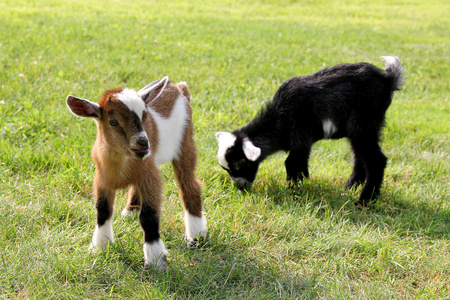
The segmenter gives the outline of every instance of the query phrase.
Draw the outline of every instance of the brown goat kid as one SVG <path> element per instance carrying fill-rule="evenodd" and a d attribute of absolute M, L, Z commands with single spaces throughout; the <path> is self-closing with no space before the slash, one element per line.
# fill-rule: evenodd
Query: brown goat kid
<path fill-rule="evenodd" d="M 187 246 L 196 246 L 199 238 L 204 238 L 207 230 L 202 206 L 201 187 L 195 175 L 197 157 L 193 136 L 192 111 L 189 103 L 190 99 L 189 89 L 185 83 L 173 84 L 165 77 L 153 82 L 137 92 L 127 88 L 120 88 L 105 92 L 98 103 L 68 95 L 66 101 L 69 108 L 76 116 L 94 118 L 97 126 L 97 135 L 91 155 L 96 167 L 94 182 L 95 207 L 97 211 L 97 223 L 90 248 L 105 250 L 109 242 L 114 242 L 112 224 L 114 203 L 116 190 L 129 187 L 128 201 L 121 215 L 126 216 L 140 209 L 139 218 L 144 234 L 144 252 L 145 268 L 154 265 L 161 270 L 166 267 L 166 251 L 159 232 L 162 187 L 158 166 L 165 162 L 172 162 L 184 206 Z"/>

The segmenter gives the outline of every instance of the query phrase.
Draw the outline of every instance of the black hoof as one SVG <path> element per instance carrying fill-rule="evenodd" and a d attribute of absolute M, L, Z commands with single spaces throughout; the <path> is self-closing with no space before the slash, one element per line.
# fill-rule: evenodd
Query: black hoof
<path fill-rule="evenodd" d="M 197 248 L 201 245 L 204 240 L 204 238 L 202 237 L 198 238 L 196 238 L 188 240 L 187 243 L 187 247 L 190 248 Z"/>

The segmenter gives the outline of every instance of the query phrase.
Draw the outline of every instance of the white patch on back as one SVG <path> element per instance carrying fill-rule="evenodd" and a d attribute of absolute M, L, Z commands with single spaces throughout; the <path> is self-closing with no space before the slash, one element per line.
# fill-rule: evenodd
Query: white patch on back
<path fill-rule="evenodd" d="M 150 264 L 155 265 L 159 268 L 161 269 L 165 268 L 166 263 L 165 261 L 166 255 L 167 257 L 167 252 L 163 243 L 161 239 L 158 239 L 158 240 L 152 243 L 145 242 L 143 247 L 145 264 Z"/>
<path fill-rule="evenodd" d="M 107 219 L 103 225 L 99 227 L 98 224 L 96 225 L 93 236 L 91 245 L 89 247 L 90 251 L 91 249 L 100 250 L 106 250 L 109 243 L 113 243 L 114 241 L 113 229 L 112 224 L 112 217 L 108 219 Z"/>
<path fill-rule="evenodd" d="M 218 161 L 221 166 L 227 169 L 229 169 L 229 167 L 228 163 L 225 158 L 226 151 L 235 144 L 236 138 L 234 134 L 226 132 L 217 132 L 216 135 L 216 140 L 217 138 L 219 144 L 219 148 L 217 154 Z"/>
<path fill-rule="evenodd" d="M 337 129 L 335 125 L 330 119 L 326 119 L 325 121 L 324 119 L 322 123 L 323 125 L 324 138 L 331 138 L 333 134 L 337 131 Z"/>
<path fill-rule="evenodd" d="M 159 143 L 157 151 L 153 155 L 155 162 L 157 165 L 177 159 L 180 151 L 182 141 L 184 137 L 185 130 L 188 120 L 188 116 L 186 104 L 186 101 L 183 95 L 179 95 L 174 106 L 169 118 L 165 118 L 150 108 L 148 108 L 149 113 L 151 114 L 158 128 L 158 135 Z"/>
<path fill-rule="evenodd" d="M 120 92 L 113 95 L 115 97 L 119 100 L 123 102 L 129 109 L 137 114 L 141 121 L 143 116 L 143 112 L 146 108 L 145 103 L 141 97 L 137 94 L 137 92 L 131 89 L 125 88 Z"/>
<path fill-rule="evenodd" d="M 190 240 L 191 241 L 195 240 L 198 236 L 202 237 L 206 237 L 207 225 L 206 218 L 205 218 L 203 213 L 202 212 L 202 217 L 197 217 L 190 214 L 189 212 L 185 211 L 185 215 L 186 237 L 189 243 Z"/>

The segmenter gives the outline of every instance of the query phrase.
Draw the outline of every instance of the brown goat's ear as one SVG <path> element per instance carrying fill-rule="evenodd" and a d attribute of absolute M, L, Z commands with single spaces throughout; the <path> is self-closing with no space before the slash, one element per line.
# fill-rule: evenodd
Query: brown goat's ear
<path fill-rule="evenodd" d="M 102 109 L 101 108 L 98 104 L 85 99 L 75 97 L 71 95 L 69 95 L 66 99 L 67 106 L 68 106 L 71 112 L 77 116 L 82 117 L 88 117 L 101 118 L 102 113 Z"/>
<path fill-rule="evenodd" d="M 156 99 L 160 96 L 167 85 L 169 81 L 168 77 L 166 76 L 160 80 L 152 82 L 142 89 L 137 92 L 138 94 L 145 102 L 147 104 Z"/>

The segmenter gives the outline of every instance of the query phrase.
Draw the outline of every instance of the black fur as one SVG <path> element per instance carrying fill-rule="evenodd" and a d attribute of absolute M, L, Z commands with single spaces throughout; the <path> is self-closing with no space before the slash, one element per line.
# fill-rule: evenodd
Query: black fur
<path fill-rule="evenodd" d="M 251 184 L 255 178 L 259 163 L 268 156 L 278 151 L 290 151 L 285 163 L 288 181 L 299 181 L 308 176 L 308 160 L 313 143 L 324 138 L 338 139 L 345 137 L 350 141 L 354 155 L 354 166 L 353 171 L 345 186 L 349 188 L 359 183 L 366 182 L 359 199 L 358 203 L 364 205 L 379 194 L 387 159 L 381 150 L 379 145 L 381 130 L 384 125 L 386 111 L 391 103 L 393 92 L 401 88 L 403 78 L 401 64 L 397 57 L 387 62 L 385 71 L 367 63 L 343 64 L 326 68 L 310 75 L 290 78 L 280 86 L 272 101 L 267 104 L 252 121 L 245 126 L 233 132 L 236 137 L 236 143 L 226 151 L 225 157 L 229 166 L 228 171 L 232 177 L 242 177 Z M 247 160 L 242 149 L 243 139 L 248 139 L 257 147 L 261 148 L 261 154 L 256 161 Z M 337 130 L 324 131 L 323 121 L 330 120 Z M 233 167 L 240 161 L 241 166 L 237 169 Z"/>
<path fill-rule="evenodd" d="M 105 195 L 101 194 L 99 195 L 98 195 L 95 207 L 97 210 L 97 221 L 98 227 L 99 227 L 103 226 L 106 221 L 110 218 L 113 212 L 110 203 Z"/>
<path fill-rule="evenodd" d="M 152 243 L 156 241 L 160 238 L 159 229 L 160 220 L 155 209 L 154 209 L 144 202 L 142 205 L 140 214 L 139 215 L 139 219 L 144 232 L 144 238 L 145 242 Z"/>

